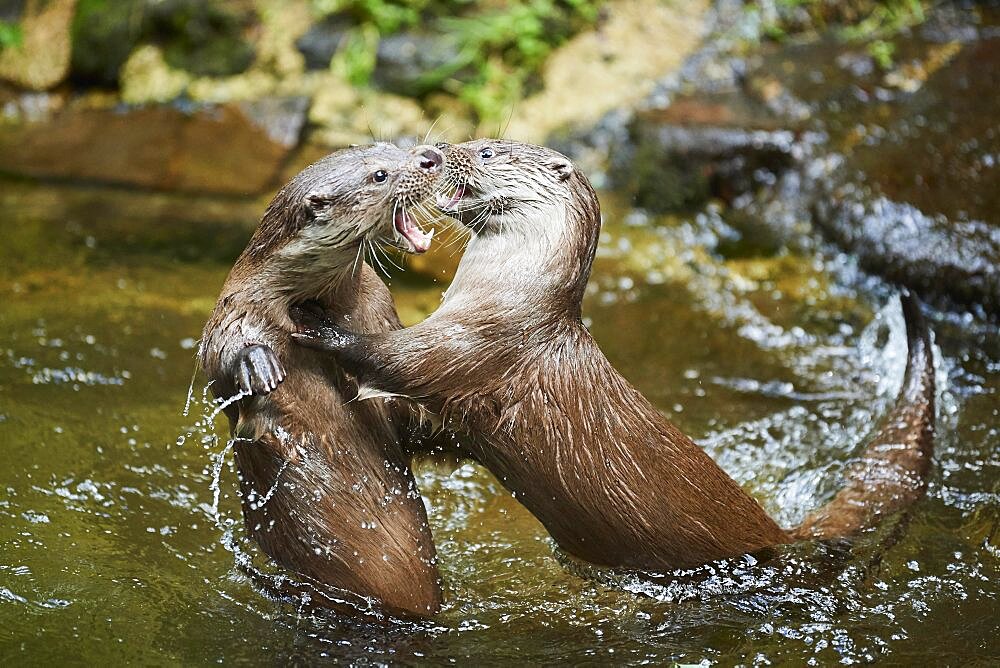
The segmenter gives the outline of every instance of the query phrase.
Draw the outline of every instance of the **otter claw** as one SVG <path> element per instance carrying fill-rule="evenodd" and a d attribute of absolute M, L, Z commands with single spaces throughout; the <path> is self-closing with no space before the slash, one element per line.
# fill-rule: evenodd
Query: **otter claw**
<path fill-rule="evenodd" d="M 240 391 L 245 394 L 264 395 L 274 391 L 285 378 L 285 371 L 280 361 L 274 353 L 268 346 L 261 344 L 256 344 L 245 347 L 240 353 L 237 360 L 237 383 Z"/>

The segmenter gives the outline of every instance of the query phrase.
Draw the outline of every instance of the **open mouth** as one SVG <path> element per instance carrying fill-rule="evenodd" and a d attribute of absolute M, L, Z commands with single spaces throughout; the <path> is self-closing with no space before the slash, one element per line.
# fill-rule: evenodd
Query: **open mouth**
<path fill-rule="evenodd" d="M 414 253 L 424 253 L 429 249 L 433 238 L 434 230 L 426 233 L 419 227 L 414 219 L 404 208 L 401 207 L 396 209 L 393 220 L 395 229 L 399 234 L 407 243 L 409 252 Z"/>
<path fill-rule="evenodd" d="M 453 194 L 449 196 L 443 193 L 438 193 L 436 197 L 436 204 L 441 211 L 447 213 L 455 213 L 459 207 L 459 204 L 463 198 L 466 190 L 464 185 L 460 185 L 455 190 Z"/>

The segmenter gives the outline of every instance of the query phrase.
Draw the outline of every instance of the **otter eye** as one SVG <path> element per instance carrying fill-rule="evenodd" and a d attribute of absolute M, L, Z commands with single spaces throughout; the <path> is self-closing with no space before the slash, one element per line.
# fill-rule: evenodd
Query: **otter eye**
<path fill-rule="evenodd" d="M 492 148 L 487 147 L 482 149 L 480 153 L 481 158 L 485 160 L 494 157 L 495 154 Z"/>
<path fill-rule="evenodd" d="M 374 172 L 372 176 L 373 181 L 377 183 L 381 183 L 387 180 L 388 176 L 388 172 L 384 170 L 379 170 Z"/>

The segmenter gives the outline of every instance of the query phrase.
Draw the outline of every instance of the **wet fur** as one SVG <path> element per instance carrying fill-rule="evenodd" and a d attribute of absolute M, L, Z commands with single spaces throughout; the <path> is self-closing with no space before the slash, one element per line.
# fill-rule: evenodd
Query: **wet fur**
<path fill-rule="evenodd" d="M 362 241 L 385 234 L 391 227 L 392 197 L 417 186 L 407 181 L 410 155 L 392 145 L 378 145 L 340 151 L 307 168 L 276 195 L 248 246 L 231 271 L 215 309 L 204 330 L 201 357 L 216 397 L 229 398 L 238 392 L 233 368 L 248 345 L 263 344 L 272 350 L 288 374 L 272 393 L 242 399 L 226 410 L 234 436 L 242 505 L 247 531 L 273 560 L 325 587 L 344 591 L 344 599 L 373 598 L 375 604 L 397 614 L 426 615 L 436 612 L 441 604 L 440 580 L 426 514 L 403 450 L 412 422 L 409 407 L 378 400 L 348 403 L 358 389 L 331 358 L 292 344 L 287 309 L 291 300 L 315 298 L 340 322 L 366 332 L 380 332 L 401 327 L 387 288 L 360 258 Z M 369 175 L 377 169 L 389 170 L 392 181 L 376 188 Z"/>
<path fill-rule="evenodd" d="M 544 148 L 509 142 L 479 140 L 446 149 L 452 180 L 447 189 L 467 188 L 473 203 L 456 215 L 475 231 L 441 307 L 424 322 L 404 330 L 359 337 L 312 322 L 320 330 L 307 344 L 335 351 L 342 364 L 370 387 L 411 397 L 442 416 L 445 425 L 463 436 L 472 456 L 489 468 L 544 525 L 565 551 L 596 564 L 658 570 L 691 567 L 800 538 L 850 535 L 871 526 L 878 516 L 905 507 L 921 494 L 931 452 L 934 390 L 928 335 L 914 303 L 906 310 L 911 349 L 905 386 L 885 428 L 866 449 L 866 465 L 836 500 L 790 533 L 782 529 L 700 448 L 674 426 L 612 367 L 581 322 L 581 305 L 600 231 L 600 207 L 591 185 L 564 156 Z M 495 153 L 489 162 L 476 157 L 485 146 Z"/>

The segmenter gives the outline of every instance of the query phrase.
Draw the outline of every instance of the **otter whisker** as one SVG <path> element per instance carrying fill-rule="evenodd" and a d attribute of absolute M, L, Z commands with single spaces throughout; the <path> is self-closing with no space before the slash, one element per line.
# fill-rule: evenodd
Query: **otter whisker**
<path fill-rule="evenodd" d="M 455 227 L 450 241 L 445 244 L 446 248 L 453 245 L 457 246 L 449 252 L 449 257 L 454 257 L 455 254 L 464 250 L 472 236 L 472 232 L 470 229 L 463 227 Z"/>
<path fill-rule="evenodd" d="M 425 221 L 431 224 L 441 222 L 445 216 L 441 212 L 431 208 L 426 200 L 413 204 L 413 207 Z"/>
<path fill-rule="evenodd" d="M 391 256 L 389 250 L 384 246 L 378 244 L 377 249 L 381 252 L 383 256 L 392 266 L 401 271 L 405 271 L 405 269 L 399 264 L 394 261 Z"/>
<path fill-rule="evenodd" d="M 390 274 L 381 263 L 375 251 L 375 247 L 370 240 L 365 239 L 362 245 L 367 247 L 367 254 L 370 254 L 373 262 L 382 272 L 389 279 Z"/>
<path fill-rule="evenodd" d="M 423 138 L 422 144 L 426 144 L 429 137 L 435 126 L 441 117 L 440 112 L 431 124 L 428 129 Z"/>
<path fill-rule="evenodd" d="M 358 246 L 358 251 L 352 266 L 351 276 L 354 277 L 356 273 L 359 266 L 364 246 L 359 243 Z"/>

